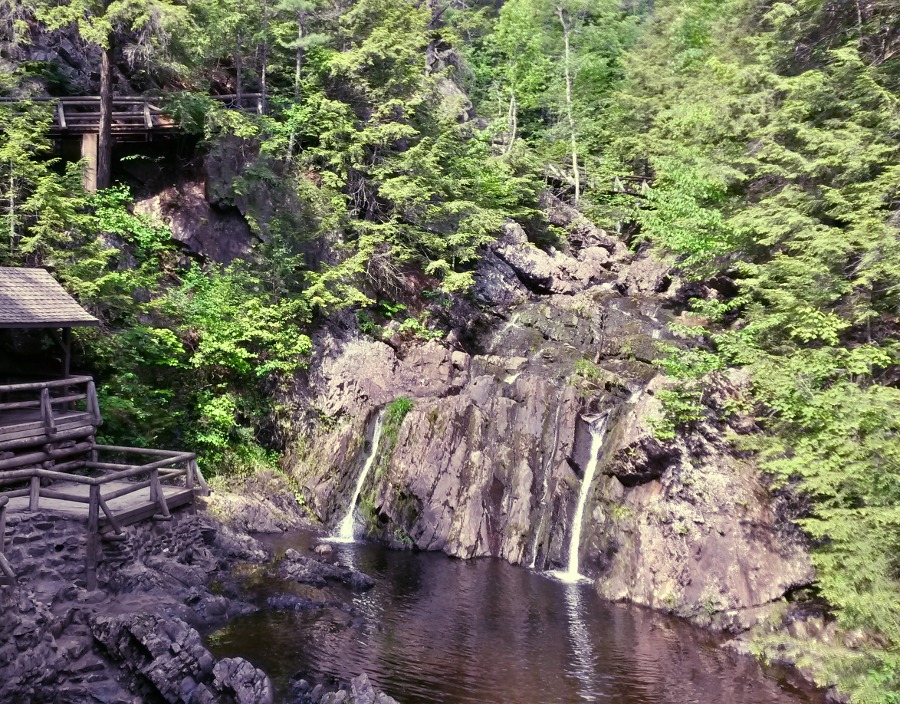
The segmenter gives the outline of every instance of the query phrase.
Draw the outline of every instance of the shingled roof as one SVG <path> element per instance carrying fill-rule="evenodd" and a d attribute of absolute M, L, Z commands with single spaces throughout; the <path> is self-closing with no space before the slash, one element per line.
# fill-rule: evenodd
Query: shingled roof
<path fill-rule="evenodd" d="M 0 267 L 0 328 L 51 327 L 96 326 L 100 322 L 81 307 L 46 270 L 34 268 Z"/>

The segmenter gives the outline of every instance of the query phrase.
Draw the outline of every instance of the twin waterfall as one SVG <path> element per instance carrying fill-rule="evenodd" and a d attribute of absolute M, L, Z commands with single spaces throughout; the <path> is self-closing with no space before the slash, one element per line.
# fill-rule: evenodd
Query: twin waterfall
<path fill-rule="evenodd" d="M 356 505 L 366 479 L 377 456 L 382 428 L 383 411 L 380 410 L 376 417 L 372 440 L 372 445 L 354 489 L 347 513 L 338 526 L 336 535 L 330 539 L 334 542 L 353 543 L 355 538 L 354 533 Z"/>
<path fill-rule="evenodd" d="M 607 428 L 608 415 L 604 415 L 593 422 L 590 427 L 591 439 L 588 462 L 584 472 L 573 522 L 569 548 L 568 564 L 565 572 L 559 571 L 550 572 L 554 577 L 566 582 L 576 582 L 585 578 L 579 573 L 579 552 L 584 512 L 594 475 L 598 466 Z"/>
<path fill-rule="evenodd" d="M 549 574 L 563 581 L 573 583 L 584 579 L 579 570 L 579 552 L 585 508 L 600 457 L 607 430 L 608 415 L 603 415 L 592 422 L 590 426 L 591 441 L 588 460 L 585 468 L 571 530 L 567 566 L 565 571 L 554 571 Z M 378 454 L 383 422 L 383 411 L 379 411 L 376 417 L 370 450 L 357 480 L 346 514 L 338 525 L 336 533 L 329 539 L 334 542 L 352 543 L 355 538 L 354 534 L 356 506 L 363 487 Z M 534 553 L 538 550 L 535 544 Z"/>

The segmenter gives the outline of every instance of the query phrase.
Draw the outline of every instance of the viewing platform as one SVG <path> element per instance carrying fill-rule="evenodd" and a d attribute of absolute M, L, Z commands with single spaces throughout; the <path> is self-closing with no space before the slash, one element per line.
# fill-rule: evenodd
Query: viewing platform
<path fill-rule="evenodd" d="M 143 135 L 166 132 L 177 129 L 178 125 L 164 107 L 164 101 L 161 97 L 114 96 L 111 101 L 111 130 L 114 136 Z M 100 112 L 101 98 L 97 96 L 52 97 L 30 98 L 29 102 L 44 103 L 53 103 L 55 107 L 53 121 L 50 128 L 51 133 L 56 136 L 98 133 L 100 129 Z M 264 109 L 261 93 L 244 93 L 239 96 L 235 94 L 208 96 L 227 108 L 262 114 Z M 18 99 L 0 98 L 2 103 L 16 103 Z"/>
<path fill-rule="evenodd" d="M 15 583 L 15 572 L 4 554 L 6 521 L 9 514 L 52 513 L 85 522 L 87 533 L 85 572 L 87 589 L 96 589 L 96 570 L 102 541 L 121 539 L 124 527 L 145 520 L 170 521 L 172 509 L 193 504 L 196 495 L 209 492 L 194 453 L 107 445 L 95 442 L 102 418 L 93 377 L 69 375 L 70 329 L 72 325 L 94 325 L 98 323 L 72 299 L 44 269 L 0 268 L 0 329 L 47 327 L 62 327 L 63 378 L 0 384 L 0 586 Z"/>

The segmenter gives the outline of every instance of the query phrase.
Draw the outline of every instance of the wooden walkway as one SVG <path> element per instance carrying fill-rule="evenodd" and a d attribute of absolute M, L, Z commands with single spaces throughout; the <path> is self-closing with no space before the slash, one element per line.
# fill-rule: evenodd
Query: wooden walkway
<path fill-rule="evenodd" d="M 87 589 L 96 589 L 101 536 L 107 540 L 124 538 L 123 527 L 148 519 L 171 521 L 171 509 L 194 503 L 195 495 L 208 493 L 208 487 L 199 469 L 195 453 L 96 444 L 96 430 L 102 421 L 93 380 L 89 377 L 69 377 L 61 380 L 0 385 L 0 584 L 15 582 L 15 578 L 4 552 L 5 513 L 54 512 L 85 522 L 88 536 L 85 564 Z"/>
<path fill-rule="evenodd" d="M 140 490 L 110 499 L 106 502 L 120 528 L 160 515 L 160 503 L 152 497 L 151 487 L 147 486 Z M 55 482 L 52 489 L 74 497 L 82 497 L 83 503 L 69 499 L 41 498 L 39 511 L 60 514 L 87 521 L 89 516 L 90 485 L 74 482 Z M 194 491 L 180 486 L 172 486 L 163 484 L 160 488 L 169 511 L 191 503 L 194 499 Z M 31 511 L 29 497 L 22 496 L 10 498 L 6 508 L 9 513 L 26 512 Z M 136 483 L 125 481 L 113 481 L 103 485 L 105 491 L 114 494 L 133 487 Z M 101 512 L 99 516 L 99 527 L 101 533 L 115 530 L 106 515 Z"/>

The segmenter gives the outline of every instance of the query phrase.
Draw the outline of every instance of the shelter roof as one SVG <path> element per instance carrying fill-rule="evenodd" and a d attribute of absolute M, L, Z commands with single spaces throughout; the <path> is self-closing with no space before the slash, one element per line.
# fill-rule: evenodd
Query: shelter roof
<path fill-rule="evenodd" d="M 11 267 L 0 267 L 0 328 L 70 327 L 99 325 L 99 321 L 80 306 L 46 270 L 37 268 Z"/>

